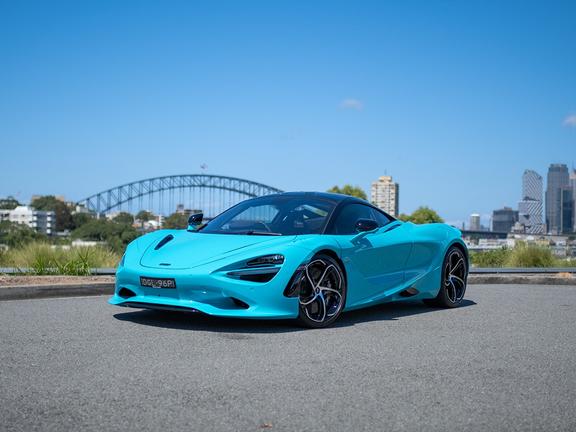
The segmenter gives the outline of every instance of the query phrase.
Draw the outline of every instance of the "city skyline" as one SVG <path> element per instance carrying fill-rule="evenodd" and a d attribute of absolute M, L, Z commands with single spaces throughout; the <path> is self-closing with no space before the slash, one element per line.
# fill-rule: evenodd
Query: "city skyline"
<path fill-rule="evenodd" d="M 140 211 L 150 211 L 154 213 L 153 202 L 159 205 L 157 214 L 167 216 L 175 212 L 180 214 L 184 208 L 198 208 L 197 212 L 214 215 L 236 203 L 247 198 L 243 193 L 261 195 L 282 192 L 268 186 L 240 179 L 202 174 L 197 176 L 175 176 L 171 178 L 163 177 L 148 179 L 141 183 L 124 185 L 92 196 L 87 200 L 77 203 L 67 200 L 60 194 L 51 198 L 67 204 L 70 209 L 76 207 L 76 212 L 104 212 L 108 218 L 126 211 L 135 214 Z M 496 233 L 534 234 L 539 235 L 545 234 L 554 235 L 576 233 L 576 169 L 568 170 L 567 164 L 553 163 L 548 168 L 545 194 L 543 176 L 530 169 L 525 169 L 521 179 L 521 199 L 518 203 L 517 209 L 507 206 L 493 210 L 487 226 L 482 223 L 481 214 L 470 213 L 468 226 L 464 221 L 459 227 L 463 230 L 477 231 L 492 231 Z M 369 201 L 392 216 L 399 217 L 399 184 L 394 181 L 392 176 L 384 175 L 372 183 Z M 14 212 L 10 208 L 0 209 L 0 220 L 22 220 L 23 214 L 28 218 L 34 218 L 34 210 L 27 207 L 28 203 L 21 202 Z M 156 195 L 163 191 L 169 191 L 168 197 Z M 32 197 L 32 201 L 44 198 L 37 195 Z M 191 201 L 200 199 L 200 207 Z M 240 191 L 240 184 L 247 188 L 244 192 Z M 214 194 L 214 190 L 221 190 L 224 194 Z M 220 205 L 219 211 L 214 209 Z"/>
<path fill-rule="evenodd" d="M 493 210 L 488 225 L 492 231 L 511 232 L 540 235 L 545 234 L 557 235 L 576 232 L 576 169 L 573 167 L 569 170 L 567 165 L 562 163 L 551 163 L 547 169 L 546 186 L 544 190 L 544 177 L 532 169 L 525 169 L 521 181 L 521 198 L 516 209 L 509 206 L 504 206 Z M 472 225 L 481 226 L 479 214 L 471 214 L 468 227 L 473 231 Z"/>
<path fill-rule="evenodd" d="M 521 185 L 521 197 L 515 210 L 518 214 L 516 219 L 528 228 L 531 220 L 541 224 L 541 228 L 536 227 L 528 233 L 536 234 L 548 232 L 546 221 L 546 203 L 543 178 L 540 174 L 531 169 L 525 169 L 522 176 Z M 405 211 L 399 211 L 399 183 L 393 181 L 393 176 L 381 176 L 375 181 L 371 183 L 371 187 L 367 194 L 368 200 L 381 208 L 388 213 L 396 216 Z M 447 221 L 451 225 L 468 229 L 473 224 L 483 228 L 491 229 L 495 210 L 515 209 L 511 206 L 505 205 L 497 209 L 493 209 L 490 214 L 484 215 L 477 213 L 468 213 L 468 219 L 455 223 Z M 566 181 L 562 183 L 564 188 L 570 189 L 569 194 L 572 198 L 572 203 L 576 202 L 576 168 L 568 169 L 566 164 L 558 163 L 551 163 L 547 171 L 566 168 Z M 47 193 L 43 195 L 52 195 L 62 202 L 78 202 L 78 200 L 70 199 L 64 194 Z M 29 200 L 19 200 L 22 205 L 26 205 L 44 194 L 32 194 Z M 177 204 L 184 206 L 189 204 L 185 199 Z M 13 194 L 8 194 L 0 197 L 0 198 L 17 197 Z M 571 215 L 575 233 L 576 231 L 576 221 Z M 541 215 L 540 222 L 534 218 L 534 215 Z M 537 196 L 542 196 L 538 203 Z M 523 212 L 522 208 L 531 210 Z M 549 188 L 547 181 L 545 188 Z M 119 209 L 116 211 L 125 211 Z"/>
<path fill-rule="evenodd" d="M 0 53 L 6 66 L 0 69 L 0 147 L 1 151 L 0 196 L 13 195 L 25 202 L 34 194 L 64 194 L 73 201 L 117 185 L 153 176 L 202 172 L 201 165 L 206 163 L 208 173 L 244 178 L 287 190 L 326 190 L 335 184 L 355 183 L 369 193 L 372 180 L 388 172 L 403 187 L 399 212 L 410 213 L 422 204 L 434 208 L 447 222 L 460 226 L 472 212 L 480 213 L 484 225 L 495 207 L 515 206 L 519 199 L 517 181 L 526 167 L 544 174 L 549 164 L 562 160 L 570 166 L 576 162 L 576 59 L 571 53 L 576 31 L 572 18 L 576 12 L 574 2 L 532 3 L 432 4 L 420 1 L 410 5 L 367 2 L 361 7 L 334 2 L 329 9 L 313 4 L 175 4 L 169 9 L 145 2 L 131 9 L 109 1 L 92 5 L 37 2 L 34 6 L 4 2 L 0 7 L 0 41 Z"/>

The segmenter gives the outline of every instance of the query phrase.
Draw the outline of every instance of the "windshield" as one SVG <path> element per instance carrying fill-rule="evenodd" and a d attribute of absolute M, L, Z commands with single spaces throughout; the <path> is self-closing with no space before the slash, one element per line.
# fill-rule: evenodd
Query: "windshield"
<path fill-rule="evenodd" d="M 245 201 L 227 210 L 208 223 L 200 232 L 205 233 L 232 234 L 259 235 L 290 235 L 319 234 L 323 232 L 329 216 L 335 206 L 333 202 L 319 198 L 303 196 L 281 196 L 262 197 Z"/>

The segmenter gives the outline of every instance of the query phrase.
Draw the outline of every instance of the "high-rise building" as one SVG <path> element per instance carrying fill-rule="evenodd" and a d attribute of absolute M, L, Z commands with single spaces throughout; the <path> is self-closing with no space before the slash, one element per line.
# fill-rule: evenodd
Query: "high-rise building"
<path fill-rule="evenodd" d="M 525 170 L 522 177 L 522 200 L 518 203 L 519 219 L 520 224 L 523 225 L 526 233 L 535 234 L 541 234 L 545 232 L 543 221 L 543 204 L 542 200 L 543 188 L 543 178 L 539 174 L 532 170 Z"/>
<path fill-rule="evenodd" d="M 563 197 L 564 196 L 563 189 L 569 189 L 569 173 L 566 164 L 551 164 L 548 171 L 547 180 L 547 185 L 545 199 L 546 227 L 548 233 L 555 234 L 559 234 L 563 232 L 562 225 L 563 221 L 562 208 L 566 201 Z"/>
<path fill-rule="evenodd" d="M 481 222 L 480 215 L 476 213 L 470 215 L 470 219 L 469 228 L 470 231 L 480 231 L 481 229 Z"/>
<path fill-rule="evenodd" d="M 504 207 L 504 208 L 493 211 L 492 218 L 492 231 L 497 232 L 511 232 L 514 225 L 518 220 L 518 211 L 514 210 L 509 207 Z"/>
<path fill-rule="evenodd" d="M 387 213 L 395 217 L 399 214 L 399 184 L 393 182 L 392 176 L 381 176 L 379 179 L 372 183 L 371 192 L 371 199 L 372 203 Z"/>
<path fill-rule="evenodd" d="M 571 187 L 561 188 L 560 203 L 560 233 L 570 233 L 574 232 L 574 202 L 573 191 Z"/>
<path fill-rule="evenodd" d="M 570 186 L 572 190 L 573 204 L 574 204 L 573 213 L 573 232 L 576 232 L 576 170 L 573 168 L 570 174 L 569 178 Z"/>

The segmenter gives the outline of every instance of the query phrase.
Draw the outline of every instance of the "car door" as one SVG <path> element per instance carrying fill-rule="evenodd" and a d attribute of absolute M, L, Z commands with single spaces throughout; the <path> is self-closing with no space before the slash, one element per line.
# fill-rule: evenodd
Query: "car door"
<path fill-rule="evenodd" d="M 404 269 L 412 247 L 412 242 L 406 234 L 406 225 L 400 221 L 396 221 L 367 205 L 356 203 L 350 203 L 345 205 L 336 217 L 333 227 L 333 232 L 341 247 L 342 259 L 346 267 L 348 283 L 348 293 L 347 306 L 351 308 L 355 305 L 377 300 L 385 296 L 387 292 L 402 285 L 404 278 Z M 356 222 L 360 219 L 370 219 L 378 222 L 379 228 L 372 232 L 357 233 L 356 228 Z"/>

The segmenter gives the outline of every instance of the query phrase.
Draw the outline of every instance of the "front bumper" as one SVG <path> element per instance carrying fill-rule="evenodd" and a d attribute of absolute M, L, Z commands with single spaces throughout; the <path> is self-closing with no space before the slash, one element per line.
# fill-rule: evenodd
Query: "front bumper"
<path fill-rule="evenodd" d="M 128 307 L 156 309 L 185 310 L 223 317 L 270 319 L 297 318 L 298 314 L 298 298 L 286 298 L 283 293 L 297 266 L 293 266 L 284 264 L 272 280 L 263 283 L 240 280 L 228 277 L 223 273 L 201 269 L 175 270 L 157 269 L 140 266 L 133 268 L 122 267 L 117 272 L 115 293 L 109 300 L 109 304 Z M 141 287 L 140 276 L 155 278 L 174 278 L 176 282 L 176 289 Z M 125 296 L 126 290 L 130 291 L 133 295 Z"/>

